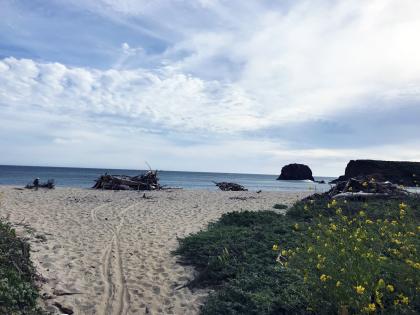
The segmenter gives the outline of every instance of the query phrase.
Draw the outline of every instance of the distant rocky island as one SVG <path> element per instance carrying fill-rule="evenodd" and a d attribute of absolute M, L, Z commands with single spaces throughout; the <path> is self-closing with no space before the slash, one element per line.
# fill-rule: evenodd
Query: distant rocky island
<path fill-rule="evenodd" d="M 352 160 L 346 165 L 345 174 L 329 183 L 336 183 L 349 180 L 353 178 L 370 177 L 383 182 L 388 181 L 396 184 L 413 187 L 420 186 L 420 162 L 395 161 L 367 160 Z M 283 167 L 277 180 L 308 180 L 315 181 L 311 169 L 305 164 L 292 163 Z"/>
<path fill-rule="evenodd" d="M 380 181 L 389 181 L 396 184 L 400 184 L 406 186 L 420 186 L 420 162 L 393 161 L 371 160 L 352 160 L 346 165 L 345 174 L 332 181 L 333 184 L 341 181 L 345 181 L 351 178 L 370 176 Z"/>
<path fill-rule="evenodd" d="M 285 166 L 282 168 L 281 173 L 277 180 L 309 180 L 314 181 L 314 180 L 311 169 L 306 165 L 302 164 L 293 163 Z"/>

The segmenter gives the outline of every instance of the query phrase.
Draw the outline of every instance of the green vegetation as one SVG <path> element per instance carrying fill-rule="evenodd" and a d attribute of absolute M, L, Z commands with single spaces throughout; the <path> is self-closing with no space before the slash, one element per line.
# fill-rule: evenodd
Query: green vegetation
<path fill-rule="evenodd" d="M 9 225 L 0 221 L 0 314 L 21 315 L 38 315 L 45 314 L 36 305 L 36 301 L 38 297 L 38 290 L 34 283 L 35 271 L 29 257 L 29 245 L 25 242 L 17 237 L 14 230 Z"/>
<path fill-rule="evenodd" d="M 311 200 L 297 202 L 284 216 L 270 211 L 232 213 L 226 214 L 217 222 L 209 225 L 208 229 L 181 240 L 176 254 L 181 255 L 184 263 L 194 265 L 198 271 L 198 276 L 189 286 L 196 287 L 210 287 L 216 290 L 209 297 L 202 310 L 202 314 L 359 314 L 363 313 L 378 314 L 418 314 L 420 310 L 420 272 L 420 250 L 419 227 L 420 201 L 417 197 L 403 200 L 372 200 L 367 203 L 355 201 L 332 201 L 319 196 Z"/>
<path fill-rule="evenodd" d="M 289 206 L 282 204 L 276 204 L 272 207 L 275 209 L 281 210 L 289 208 L 287 207 Z"/>

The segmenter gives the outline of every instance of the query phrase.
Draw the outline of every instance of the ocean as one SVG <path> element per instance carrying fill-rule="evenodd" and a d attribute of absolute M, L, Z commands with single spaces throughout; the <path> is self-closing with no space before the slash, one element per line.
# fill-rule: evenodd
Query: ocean
<path fill-rule="evenodd" d="M 212 181 L 219 182 L 223 181 L 234 182 L 242 185 L 251 191 L 304 191 L 309 190 L 319 192 L 327 191 L 330 187 L 330 184 L 320 184 L 309 181 L 276 181 L 277 175 L 249 174 L 223 173 L 199 172 L 165 171 L 159 171 L 160 185 L 190 189 L 218 190 Z M 137 175 L 145 171 L 137 170 L 115 169 L 79 168 L 57 167 L 15 166 L 0 165 L 0 185 L 24 186 L 34 180 L 34 178 L 39 177 L 41 182 L 45 182 L 49 179 L 54 179 L 57 187 L 68 187 L 89 188 L 93 186 L 95 179 L 106 172 L 111 174 Z M 316 180 L 324 180 L 327 182 L 334 178 L 328 177 L 315 177 Z"/>

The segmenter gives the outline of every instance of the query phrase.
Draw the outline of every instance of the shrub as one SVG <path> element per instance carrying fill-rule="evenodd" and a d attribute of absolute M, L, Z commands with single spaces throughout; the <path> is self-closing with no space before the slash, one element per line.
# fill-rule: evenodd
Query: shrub
<path fill-rule="evenodd" d="M 283 204 L 275 204 L 273 207 L 274 209 L 283 210 L 288 208 L 288 206 Z"/>
<path fill-rule="evenodd" d="M 6 223 L 0 222 L 0 314 L 11 314 L 15 315 L 26 314 L 32 315 L 44 313 L 36 307 L 36 301 L 38 297 L 38 292 L 34 282 L 35 271 L 29 258 L 29 245 L 25 242 L 17 237 L 14 230 Z"/>
<path fill-rule="evenodd" d="M 287 252 L 288 259 L 284 264 L 300 273 L 309 288 L 309 304 L 314 313 L 336 313 L 342 310 L 354 314 L 362 313 L 409 314 L 418 314 L 420 307 L 419 291 L 420 287 L 420 242 L 418 235 L 420 228 L 417 224 L 416 213 L 404 203 L 395 206 L 395 201 L 391 202 L 392 209 L 382 208 L 382 213 L 376 212 L 377 204 L 372 206 L 364 205 L 373 211 L 361 210 L 357 213 L 353 212 L 355 204 L 347 208 L 347 216 L 337 202 L 333 200 L 326 207 L 330 213 L 333 209 L 336 215 L 327 217 L 320 214 L 309 228 L 303 245 Z"/>
<path fill-rule="evenodd" d="M 194 265 L 199 271 L 198 275 L 191 285 L 196 286 L 218 285 L 235 277 L 246 270 L 258 271 L 273 265 L 276 254 L 272 249 L 272 244 L 277 242 L 281 239 L 287 239 L 289 244 L 295 244 L 294 239 L 293 222 L 284 216 L 271 211 L 255 212 L 245 211 L 225 214 L 215 223 L 211 223 L 206 230 L 179 240 L 180 244 L 178 249 L 174 253 L 182 256 L 182 263 Z"/>
<path fill-rule="evenodd" d="M 398 200 L 375 199 L 367 203 L 360 201 L 333 201 L 321 196 L 296 203 L 284 216 L 271 211 L 230 213 L 223 215 L 220 220 L 209 225 L 208 229 L 182 239 L 177 252 L 185 263 L 194 265 L 199 272 L 191 286 L 209 286 L 215 289 L 202 309 L 203 314 L 356 314 L 363 312 L 387 314 L 420 314 L 419 293 L 420 283 L 418 265 L 419 261 L 419 223 L 420 203 L 418 198 L 408 198 L 402 203 Z"/>

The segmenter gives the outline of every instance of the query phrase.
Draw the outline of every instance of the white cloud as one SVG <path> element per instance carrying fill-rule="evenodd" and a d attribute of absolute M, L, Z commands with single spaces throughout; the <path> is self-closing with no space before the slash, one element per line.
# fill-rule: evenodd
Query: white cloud
<path fill-rule="evenodd" d="M 111 115 L 134 120 L 137 125 L 145 124 L 151 127 L 158 126 L 162 129 L 170 129 L 179 131 L 232 132 L 256 129 L 264 123 L 257 115 L 253 103 L 240 88 L 233 85 L 223 84 L 216 81 L 206 81 L 175 71 L 168 67 L 153 71 L 141 69 L 125 70 L 112 69 L 104 71 L 93 69 L 71 68 L 55 63 L 40 63 L 24 59 L 6 58 L 0 62 L 0 103 L 23 110 L 35 105 L 45 109 L 66 113 Z"/>
<path fill-rule="evenodd" d="M 379 99 L 388 98 L 391 89 L 395 92 L 405 90 L 409 85 L 420 85 L 420 43 L 416 40 L 420 24 L 420 2 L 412 0 L 396 1 L 354 1 L 299 1 L 288 11 L 262 9 L 256 13 L 253 19 L 247 19 L 247 24 L 235 23 L 226 25 L 225 31 L 218 28 L 204 32 L 194 32 L 182 42 L 177 44 L 174 49 L 193 51 L 190 55 L 178 62 L 179 68 L 206 76 L 210 64 L 217 68 L 220 57 L 228 58 L 229 62 L 238 65 L 238 73 L 230 73 L 235 83 L 252 95 L 261 108 L 271 113 L 270 117 L 275 120 L 298 120 L 309 117 L 327 117 L 331 113 L 362 104 L 365 98 L 372 97 Z"/>

